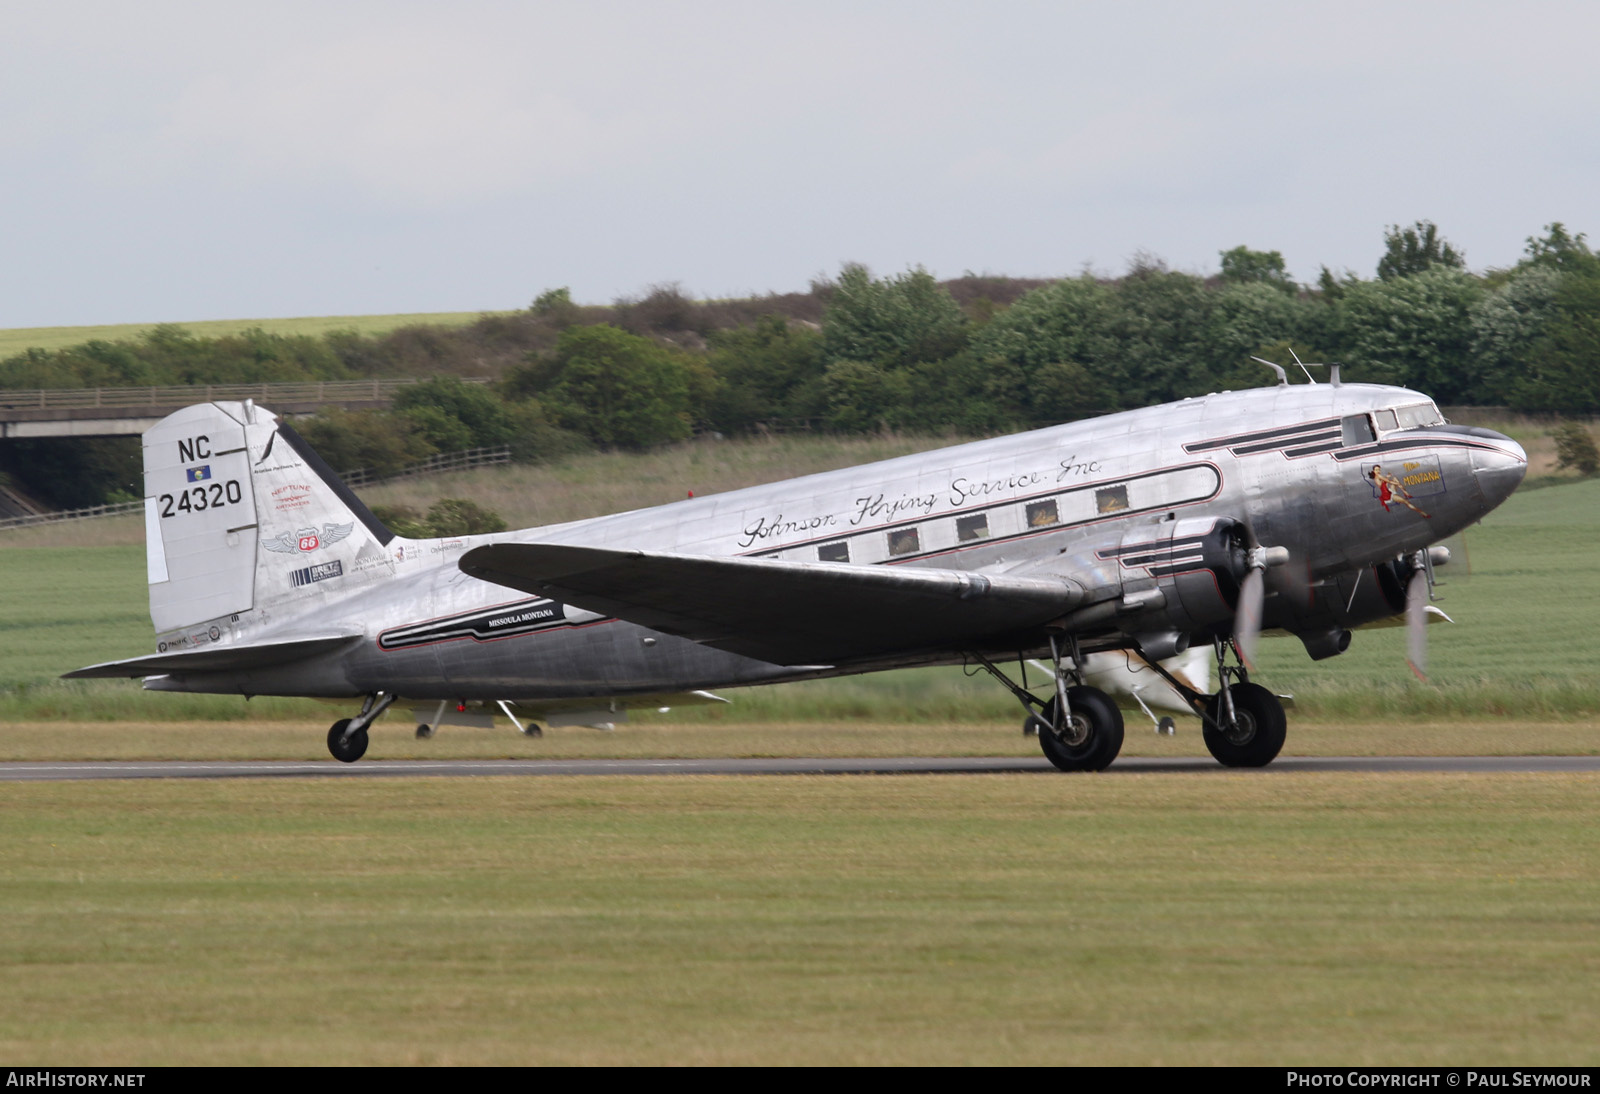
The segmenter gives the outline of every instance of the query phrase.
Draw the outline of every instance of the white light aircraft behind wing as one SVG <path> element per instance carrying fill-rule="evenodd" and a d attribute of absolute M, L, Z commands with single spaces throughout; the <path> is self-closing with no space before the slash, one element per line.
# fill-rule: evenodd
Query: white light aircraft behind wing
<path fill-rule="evenodd" d="M 1123 717 L 1106 693 L 1086 681 L 1150 669 L 1202 722 L 1206 746 L 1224 765 L 1264 766 L 1280 752 L 1287 727 L 1282 703 L 1248 675 L 1262 629 L 1295 634 L 1314 660 L 1343 652 L 1356 626 L 1403 617 L 1411 628 L 1411 664 L 1420 675 L 1437 543 L 1491 511 L 1521 483 L 1527 460 L 1517 443 L 1491 430 L 1447 424 L 1427 396 L 1403 388 L 1343 383 L 1324 382 L 1228 392 L 612 516 L 495 535 L 429 540 L 402 539 L 381 524 L 286 423 L 250 402 L 198 404 L 170 415 L 144 435 L 147 554 L 156 654 L 79 669 L 68 677 L 142 677 L 150 690 L 363 699 L 359 712 L 328 730 L 329 751 L 346 762 L 365 754 L 370 723 L 399 697 L 432 711 L 430 726 L 493 709 L 561 724 L 617 721 L 626 709 L 717 700 L 707 689 L 959 662 L 987 670 L 1023 704 L 1047 757 L 1062 770 L 1103 770 L 1122 747 Z M 1163 663 L 1193 647 L 1211 650 L 1219 687 L 1177 676 Z M 1006 673 L 1031 658 L 1048 659 L 1054 674 L 1040 697 Z"/>

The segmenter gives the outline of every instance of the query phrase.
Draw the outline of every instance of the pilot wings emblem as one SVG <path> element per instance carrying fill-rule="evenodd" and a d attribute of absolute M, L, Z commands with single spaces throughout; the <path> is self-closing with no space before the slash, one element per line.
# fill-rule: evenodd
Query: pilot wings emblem
<path fill-rule="evenodd" d="M 261 547 L 272 552 L 290 554 L 315 551 L 342 540 L 350 535 L 353 529 L 353 522 L 342 524 L 324 524 L 320 531 L 314 527 L 303 528 L 292 532 L 284 532 L 274 537 L 261 539 Z"/>

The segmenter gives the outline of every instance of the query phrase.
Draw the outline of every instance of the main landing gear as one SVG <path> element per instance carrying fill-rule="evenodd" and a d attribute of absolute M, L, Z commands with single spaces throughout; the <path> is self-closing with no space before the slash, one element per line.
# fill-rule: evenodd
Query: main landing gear
<path fill-rule="evenodd" d="M 1050 698 L 1042 700 L 1027 690 L 1025 674 L 1020 685 L 1008 678 L 995 664 L 979 653 L 970 656 L 1013 694 L 1027 711 L 1023 732 L 1038 735 L 1042 751 L 1054 766 L 1063 771 L 1101 771 L 1118 756 L 1125 735 L 1121 712 L 1106 693 L 1082 683 L 1077 666 L 1083 663 L 1075 638 L 1051 639 L 1053 686 Z M 1203 695 L 1172 675 L 1156 659 L 1148 658 L 1149 663 L 1185 700 L 1203 721 L 1203 738 L 1210 753 L 1223 765 L 1233 767 L 1260 767 L 1268 764 L 1280 753 L 1286 738 L 1286 718 L 1282 702 L 1266 688 L 1250 682 L 1244 664 L 1228 665 L 1227 656 L 1231 650 L 1237 659 L 1237 649 L 1231 639 L 1216 639 L 1218 693 Z M 1063 642 L 1071 653 L 1063 653 Z"/>
<path fill-rule="evenodd" d="M 327 741 L 329 751 L 335 759 L 345 763 L 352 763 L 360 759 L 365 753 L 369 744 L 367 729 L 398 697 L 394 693 L 379 692 L 366 695 L 361 711 L 355 718 L 336 721 L 329 729 Z"/>
<path fill-rule="evenodd" d="M 1044 756 L 1061 771 L 1103 771 L 1119 754 L 1125 734 L 1121 712 L 1105 692 L 1082 684 L 1075 667 L 1082 662 L 1074 640 L 1069 638 L 1072 668 L 1064 668 L 1061 641 L 1051 638 L 1053 693 L 1047 701 L 1038 699 L 1024 686 L 1013 682 L 987 658 L 973 654 L 980 665 L 1013 693 L 1027 712 L 1023 732 L 1037 733 Z"/>
<path fill-rule="evenodd" d="M 1215 759 L 1229 767 L 1261 767 L 1270 763 L 1280 752 L 1286 737 L 1287 721 L 1283 705 L 1269 690 L 1248 680 L 1248 671 L 1242 663 L 1230 666 L 1226 659 L 1229 649 L 1237 650 L 1229 639 L 1214 640 L 1219 688 L 1215 695 L 1205 696 L 1184 685 L 1153 660 L 1148 663 L 1185 699 L 1202 719 L 1204 742 Z"/>

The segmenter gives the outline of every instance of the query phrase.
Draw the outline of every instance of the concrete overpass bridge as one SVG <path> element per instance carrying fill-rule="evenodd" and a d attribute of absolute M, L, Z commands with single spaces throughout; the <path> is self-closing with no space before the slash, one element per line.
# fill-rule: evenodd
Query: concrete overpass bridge
<path fill-rule="evenodd" d="M 399 389 L 419 381 L 410 378 L 327 382 L 191 385 L 156 387 L 21 390 L 0 390 L 0 438 L 40 438 L 138 435 L 175 410 L 197 403 L 218 400 L 252 400 L 284 417 L 307 416 L 328 405 L 356 409 L 388 406 Z"/>

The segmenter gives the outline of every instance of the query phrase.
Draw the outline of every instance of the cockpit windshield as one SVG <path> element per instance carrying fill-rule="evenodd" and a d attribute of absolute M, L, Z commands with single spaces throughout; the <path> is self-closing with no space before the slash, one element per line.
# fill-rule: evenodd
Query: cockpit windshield
<path fill-rule="evenodd" d="M 1443 424 L 1445 420 L 1438 410 L 1432 401 L 1375 411 L 1374 417 L 1380 433 L 1398 429 L 1408 429 Z"/>

